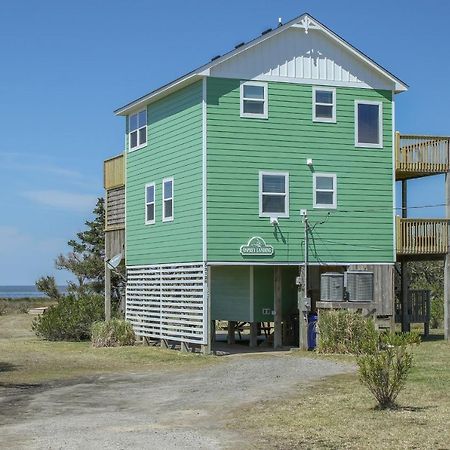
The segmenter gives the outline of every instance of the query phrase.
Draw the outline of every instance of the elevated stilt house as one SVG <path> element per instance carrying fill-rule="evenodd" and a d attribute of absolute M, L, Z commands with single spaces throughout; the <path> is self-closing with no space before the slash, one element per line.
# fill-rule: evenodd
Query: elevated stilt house
<path fill-rule="evenodd" d="M 234 49 L 170 83 L 118 109 L 115 113 L 126 118 L 126 147 L 123 154 L 105 162 L 105 183 L 107 203 L 107 257 L 125 247 L 127 273 L 126 314 L 138 335 L 188 345 L 197 344 L 210 351 L 215 321 L 228 321 L 231 335 L 237 322 L 250 323 L 250 345 L 255 345 L 260 323 L 274 324 L 273 343 L 275 348 L 291 341 L 296 319 L 303 330 L 306 312 L 323 308 L 356 308 L 371 314 L 390 327 L 394 319 L 394 263 L 419 254 L 447 257 L 448 241 L 447 220 L 425 221 L 395 217 L 395 180 L 448 171 L 449 139 L 403 136 L 395 133 L 395 96 L 407 90 L 406 84 L 306 13 Z M 404 300 L 408 300 L 406 281 Z"/>

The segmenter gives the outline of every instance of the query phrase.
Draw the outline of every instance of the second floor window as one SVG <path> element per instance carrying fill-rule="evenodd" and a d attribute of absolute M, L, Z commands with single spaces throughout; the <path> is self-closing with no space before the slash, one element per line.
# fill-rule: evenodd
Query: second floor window
<path fill-rule="evenodd" d="M 289 173 L 267 172 L 260 172 L 259 177 L 259 213 L 260 217 L 289 217 Z"/>
<path fill-rule="evenodd" d="M 383 148 L 382 136 L 383 134 L 382 125 L 382 102 L 355 100 L 355 146 L 360 147 L 370 147 Z"/>
<path fill-rule="evenodd" d="M 145 145 L 147 141 L 147 110 L 143 110 L 139 112 L 129 116 L 129 149 L 131 150 L 139 148 Z"/>
<path fill-rule="evenodd" d="M 336 122 L 336 92 L 334 88 L 313 87 L 313 121 L 318 122 Z"/>
<path fill-rule="evenodd" d="M 162 205 L 163 211 L 163 221 L 172 221 L 174 218 L 174 205 L 173 178 L 167 178 L 163 180 L 163 207 Z"/>
<path fill-rule="evenodd" d="M 155 183 L 150 183 L 145 186 L 145 224 L 155 224 Z"/>
<path fill-rule="evenodd" d="M 267 83 L 263 82 L 242 82 L 240 90 L 240 113 L 241 117 L 254 118 L 268 118 L 268 106 Z"/>
<path fill-rule="evenodd" d="M 337 206 L 337 190 L 336 175 L 327 173 L 313 173 L 313 192 L 314 200 L 313 204 L 314 208 L 320 208 L 335 209 Z"/>

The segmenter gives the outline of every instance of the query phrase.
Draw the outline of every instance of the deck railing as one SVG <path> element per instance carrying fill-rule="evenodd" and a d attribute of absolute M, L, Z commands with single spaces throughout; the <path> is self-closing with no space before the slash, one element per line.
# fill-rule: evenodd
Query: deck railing
<path fill-rule="evenodd" d="M 439 255 L 446 254 L 448 250 L 448 231 L 449 219 L 414 219 L 397 217 L 396 231 L 397 247 L 397 254 L 402 255 Z"/>
<path fill-rule="evenodd" d="M 104 161 L 104 189 L 110 189 L 122 186 L 124 186 L 125 182 L 125 176 L 124 157 L 123 153 L 112 158 L 108 159 Z"/>
<path fill-rule="evenodd" d="M 398 179 L 402 179 L 430 174 L 446 173 L 449 169 L 450 137 L 438 136 L 412 135 L 403 135 L 397 132 L 396 135 L 396 171 Z"/>

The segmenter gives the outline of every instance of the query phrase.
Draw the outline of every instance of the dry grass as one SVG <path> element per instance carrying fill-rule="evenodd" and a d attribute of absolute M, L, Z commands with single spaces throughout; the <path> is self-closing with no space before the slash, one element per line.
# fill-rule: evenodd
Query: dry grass
<path fill-rule="evenodd" d="M 416 448 L 435 448 L 446 449 L 450 448 L 450 346 L 442 341 L 422 343 L 415 351 L 415 366 L 405 390 L 398 398 L 399 408 L 395 410 L 380 411 L 375 409 L 376 403 L 365 388 L 360 385 L 356 374 L 333 377 L 319 382 L 308 389 L 299 390 L 297 396 L 275 402 L 260 403 L 239 412 L 232 424 L 234 428 L 238 427 L 254 436 L 255 448 L 291 449 L 296 448 L 388 448 L 393 449 Z"/>
<path fill-rule="evenodd" d="M 51 342 L 37 338 L 30 330 L 32 317 L 26 314 L 10 314 L 0 317 L 0 385 L 28 383 L 36 383 L 60 380 L 64 380 L 86 376 L 108 373 L 133 372 L 179 368 L 185 370 L 216 362 L 218 358 L 151 347 L 142 346 L 109 348 L 93 348 L 89 342 Z"/>

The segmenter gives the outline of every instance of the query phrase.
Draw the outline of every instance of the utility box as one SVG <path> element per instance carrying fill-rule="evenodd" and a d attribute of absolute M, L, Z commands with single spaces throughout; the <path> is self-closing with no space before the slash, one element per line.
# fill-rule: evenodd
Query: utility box
<path fill-rule="evenodd" d="M 348 297 L 348 301 L 352 302 L 373 302 L 374 298 L 374 276 L 372 272 L 364 271 L 358 271 L 354 270 L 345 272 L 345 284 Z"/>
<path fill-rule="evenodd" d="M 321 275 L 321 283 L 320 300 L 328 302 L 342 302 L 344 299 L 344 276 L 342 273 L 334 272 L 329 272 Z"/>

